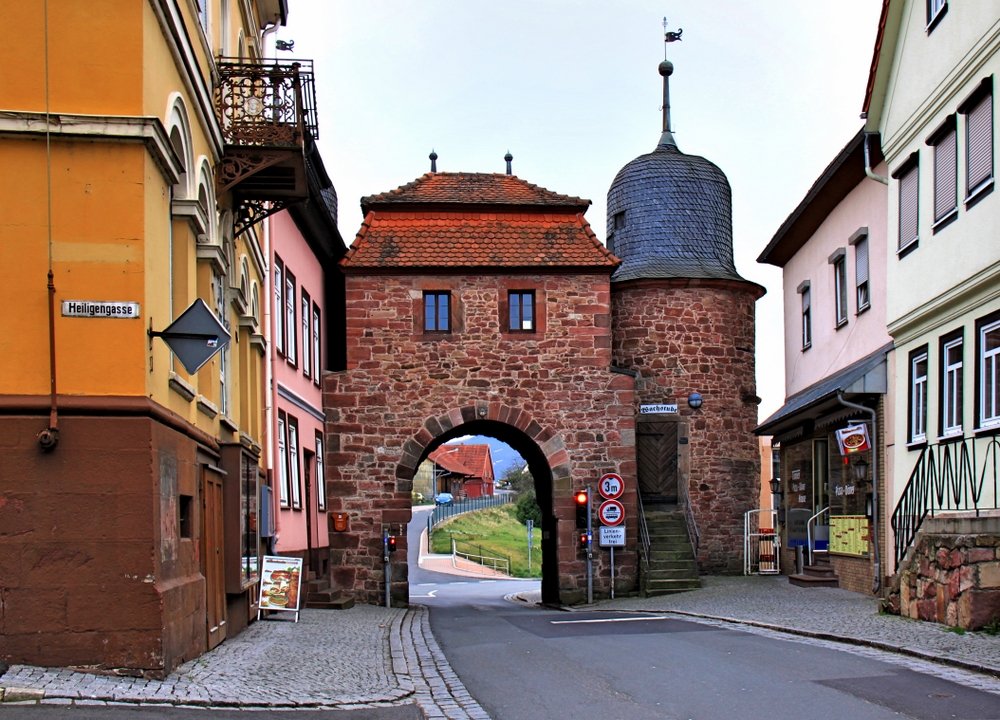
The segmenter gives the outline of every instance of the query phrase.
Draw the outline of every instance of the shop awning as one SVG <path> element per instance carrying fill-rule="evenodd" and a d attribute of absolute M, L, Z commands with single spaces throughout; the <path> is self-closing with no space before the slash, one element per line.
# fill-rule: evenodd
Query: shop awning
<path fill-rule="evenodd" d="M 837 399 L 838 391 L 848 396 L 884 394 L 887 390 L 887 354 L 894 348 L 891 342 L 875 352 L 823 379 L 787 399 L 785 404 L 754 430 L 755 435 L 776 435 L 797 436 L 809 432 L 832 413 L 845 410 Z"/>

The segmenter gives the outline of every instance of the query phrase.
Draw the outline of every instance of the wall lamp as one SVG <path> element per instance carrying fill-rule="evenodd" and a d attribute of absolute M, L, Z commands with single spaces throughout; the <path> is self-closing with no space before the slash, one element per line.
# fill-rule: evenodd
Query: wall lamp
<path fill-rule="evenodd" d="M 699 393 L 695 392 L 690 394 L 688 398 L 688 402 L 689 406 L 693 409 L 697 409 L 701 407 L 703 402 L 702 396 Z"/>

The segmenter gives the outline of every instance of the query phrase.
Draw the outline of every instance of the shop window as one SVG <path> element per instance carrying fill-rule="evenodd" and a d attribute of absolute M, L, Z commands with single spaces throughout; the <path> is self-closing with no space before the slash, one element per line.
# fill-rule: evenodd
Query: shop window
<path fill-rule="evenodd" d="M 297 420 L 291 416 L 287 416 L 288 444 L 288 462 L 289 470 L 288 475 L 291 491 L 292 508 L 301 509 L 301 471 L 299 451 L 299 437 Z"/>
<path fill-rule="evenodd" d="M 444 291 L 430 291 L 424 293 L 424 332 L 447 333 L 451 331 L 450 316 L 450 292 Z"/>
<path fill-rule="evenodd" d="M 260 551 L 259 544 L 258 517 L 258 487 L 259 475 L 257 463 L 248 455 L 242 453 L 240 522 L 241 538 L 241 560 L 240 565 L 241 587 L 245 587 L 257 579 L 259 572 L 258 564 Z"/>
<path fill-rule="evenodd" d="M 771 477 L 775 480 L 780 480 L 781 476 L 780 447 L 771 447 Z"/>
<path fill-rule="evenodd" d="M 919 183 L 919 172 L 918 153 L 913 153 L 892 176 L 898 181 L 898 254 L 917 248 L 918 239 Z"/>
<path fill-rule="evenodd" d="M 936 230 L 954 219 L 957 215 L 958 193 L 957 158 L 957 136 L 954 116 L 950 116 L 941 127 L 927 140 L 933 147 L 934 175 L 934 229 Z"/>
<path fill-rule="evenodd" d="M 278 462 L 279 484 L 279 498 L 280 506 L 285 508 L 289 507 L 289 496 L 287 438 L 287 419 L 284 413 L 279 410 L 278 417 Z"/>
<path fill-rule="evenodd" d="M 326 495 L 323 446 L 323 437 L 321 431 L 316 431 L 315 441 L 316 463 L 316 480 L 318 508 L 322 511 L 326 511 Z"/>
<path fill-rule="evenodd" d="M 940 402 L 941 436 L 961 435 L 963 431 L 963 340 L 961 329 L 941 339 L 940 365 L 941 371 L 940 386 Z"/>
<path fill-rule="evenodd" d="M 800 284 L 798 288 L 798 292 L 801 297 L 801 319 L 802 351 L 811 347 L 812 326 L 811 319 L 811 293 L 810 282 L 807 280 Z"/>
<path fill-rule="evenodd" d="M 178 508 L 179 512 L 179 534 L 182 539 L 191 539 L 193 535 L 193 497 L 189 495 L 180 495 Z"/>
<path fill-rule="evenodd" d="M 987 78 L 959 108 L 959 112 L 966 116 L 966 204 L 977 200 L 993 187 L 993 122 L 992 99 L 992 78 Z"/>
<path fill-rule="evenodd" d="M 311 313 L 310 311 L 311 305 L 310 297 L 303 287 L 301 292 L 302 354 L 302 372 L 308 379 L 312 374 L 311 360 L 312 360 L 310 323 Z"/>
<path fill-rule="evenodd" d="M 509 302 L 509 332 L 532 332 L 536 331 L 535 316 L 535 292 L 519 290 L 509 292 L 508 298 Z"/>
<path fill-rule="evenodd" d="M 926 441 L 928 361 L 927 347 L 919 349 L 911 352 L 909 358 L 909 390 L 908 397 L 909 443 L 922 443 Z"/>
<path fill-rule="evenodd" d="M 285 272 L 285 320 L 286 334 L 285 355 L 288 362 L 294 366 L 297 364 L 297 338 L 296 315 L 296 281 L 294 276 L 286 267 Z"/>
<path fill-rule="evenodd" d="M 979 428 L 1000 427 L 1000 313 L 995 313 L 977 322 L 976 354 L 977 358 L 977 395 Z"/>
<path fill-rule="evenodd" d="M 279 354 L 284 355 L 285 351 L 284 312 L 283 313 L 284 303 L 284 267 L 282 261 L 276 255 L 275 259 L 274 282 L 274 290 L 275 298 L 274 307 L 275 329 L 275 342 L 276 348 Z"/>

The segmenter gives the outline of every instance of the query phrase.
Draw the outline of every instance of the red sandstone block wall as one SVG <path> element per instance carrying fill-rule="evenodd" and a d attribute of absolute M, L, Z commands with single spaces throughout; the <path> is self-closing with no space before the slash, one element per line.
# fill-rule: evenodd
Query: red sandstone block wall
<path fill-rule="evenodd" d="M 410 518 L 410 483 L 418 463 L 444 434 L 463 434 L 456 429 L 470 422 L 485 421 L 517 429 L 543 453 L 553 476 L 550 501 L 559 521 L 557 536 L 543 542 L 558 542 L 559 592 L 563 602 L 579 602 L 585 592 L 585 558 L 576 548 L 572 491 L 587 484 L 593 488 L 603 472 L 619 472 L 633 490 L 626 499 L 626 513 L 635 517 L 634 397 L 631 378 L 611 373 L 611 300 L 608 275 L 428 275 L 348 276 L 346 284 L 348 315 L 348 371 L 327 375 L 324 397 L 327 419 L 327 479 L 331 513 L 347 512 L 350 525 L 348 532 L 330 532 L 334 579 L 370 603 L 382 599 L 381 535 L 383 524 L 404 525 Z M 535 289 L 539 321 L 535 334 L 509 333 L 505 329 L 504 308 L 508 289 Z M 422 292 L 447 289 L 452 295 L 453 332 L 444 336 L 421 332 Z M 635 585 L 635 523 L 629 524 L 629 549 L 616 554 L 616 589 L 626 591 Z M 405 547 L 392 567 L 393 597 L 406 601 Z M 597 554 L 595 593 L 608 594 L 609 573 L 604 552 Z"/>
<path fill-rule="evenodd" d="M 742 573 L 744 512 L 757 506 L 760 483 L 760 458 L 753 430 L 757 423 L 754 353 L 754 308 L 756 293 L 749 284 L 730 287 L 681 287 L 663 283 L 628 283 L 614 286 L 612 304 L 613 356 L 616 365 L 637 370 L 636 403 L 676 403 L 689 428 L 689 470 L 686 481 L 700 535 L 699 568 L 701 572 Z M 686 404 L 689 393 L 701 393 L 704 404 L 694 411 Z"/>

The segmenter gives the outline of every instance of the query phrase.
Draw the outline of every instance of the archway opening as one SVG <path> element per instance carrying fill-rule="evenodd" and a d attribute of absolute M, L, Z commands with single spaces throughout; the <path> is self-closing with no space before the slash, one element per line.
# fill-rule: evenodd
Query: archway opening
<path fill-rule="evenodd" d="M 501 441 L 518 453 L 527 465 L 534 482 L 535 493 L 542 517 L 541 533 L 542 569 L 541 589 L 543 603 L 559 603 L 559 579 L 557 519 L 554 512 L 552 471 L 544 454 L 536 442 L 519 429 L 503 422 L 488 420 L 474 420 L 466 422 L 443 433 L 427 445 L 417 463 L 418 467 L 435 450 L 448 442 L 464 436 L 484 436 Z"/>

